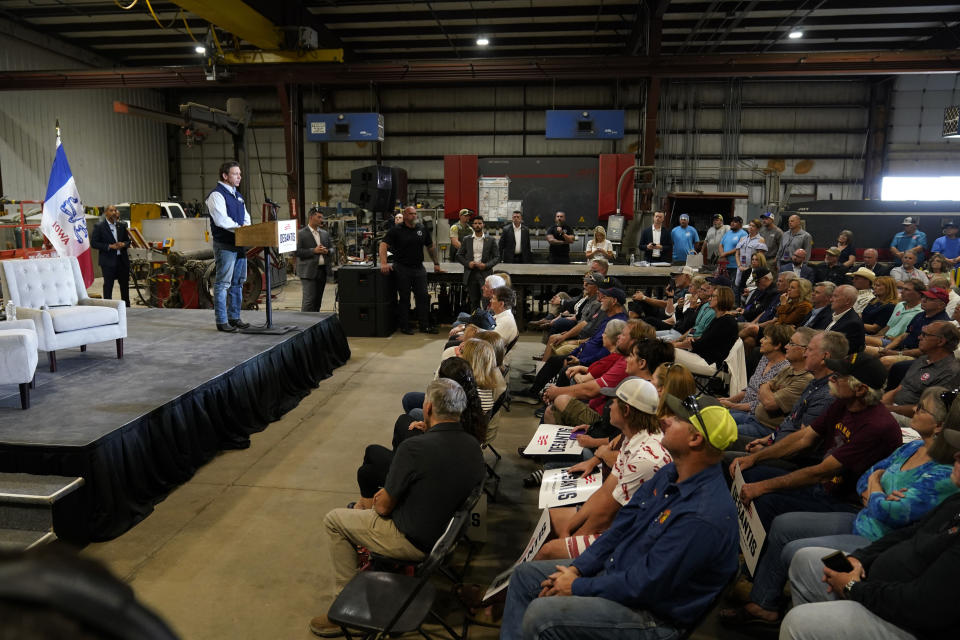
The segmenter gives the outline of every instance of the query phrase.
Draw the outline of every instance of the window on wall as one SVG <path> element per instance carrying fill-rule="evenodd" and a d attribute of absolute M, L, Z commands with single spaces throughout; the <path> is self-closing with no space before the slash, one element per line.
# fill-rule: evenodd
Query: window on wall
<path fill-rule="evenodd" d="M 960 176 L 920 177 L 905 177 L 887 176 L 882 179 L 881 200 L 919 200 L 923 201 L 960 200 Z"/>

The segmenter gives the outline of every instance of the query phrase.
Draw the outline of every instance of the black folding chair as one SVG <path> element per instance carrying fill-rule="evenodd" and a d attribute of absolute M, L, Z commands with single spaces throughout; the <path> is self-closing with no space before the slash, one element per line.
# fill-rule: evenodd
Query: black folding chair
<path fill-rule="evenodd" d="M 392 634 L 402 634 L 416 631 L 426 638 L 431 638 L 422 627 L 429 617 L 439 623 L 454 640 L 460 640 L 461 636 L 440 616 L 432 610 L 437 593 L 435 587 L 429 582 L 432 575 L 443 570 L 444 564 L 464 535 L 471 513 L 479 498 L 483 485 L 478 485 L 464 503 L 453 515 L 445 531 L 437 541 L 428 556 L 418 565 L 414 577 L 404 574 L 379 571 L 364 571 L 359 573 L 345 586 L 328 611 L 328 619 L 342 628 L 347 638 L 353 638 L 351 630 L 358 631 L 361 638 L 384 638 Z"/>

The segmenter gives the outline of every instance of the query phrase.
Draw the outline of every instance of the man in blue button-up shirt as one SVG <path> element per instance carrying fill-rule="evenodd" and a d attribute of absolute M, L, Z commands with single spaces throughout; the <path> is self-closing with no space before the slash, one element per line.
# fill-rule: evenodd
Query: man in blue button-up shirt
<path fill-rule="evenodd" d="M 738 539 L 737 513 L 718 464 L 726 447 L 736 439 L 736 425 L 729 413 L 712 398 L 701 396 L 692 403 L 667 395 L 668 416 L 662 418 L 663 444 L 674 460 L 640 488 L 628 504 L 621 509 L 610 528 L 575 561 L 542 561 L 520 564 L 512 575 L 500 634 L 502 640 L 563 637 L 594 638 L 603 640 L 660 638 L 691 626 L 708 608 L 737 569 Z"/>

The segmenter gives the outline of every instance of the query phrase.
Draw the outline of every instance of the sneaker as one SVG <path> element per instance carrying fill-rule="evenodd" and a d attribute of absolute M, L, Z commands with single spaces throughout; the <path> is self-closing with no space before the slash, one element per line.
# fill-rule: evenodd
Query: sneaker
<path fill-rule="evenodd" d="M 335 638 L 344 636 L 344 630 L 338 625 L 332 623 L 326 615 L 322 615 L 313 618 L 310 622 L 309 627 L 311 632 L 318 637 L 329 638 Z"/>
<path fill-rule="evenodd" d="M 538 469 L 527 476 L 522 480 L 524 488 L 536 488 L 541 485 L 544 473 L 542 469 Z"/>
<path fill-rule="evenodd" d="M 534 416 L 538 418 L 543 418 L 545 413 L 545 410 L 546 406 L 538 408 L 534 413 Z"/>

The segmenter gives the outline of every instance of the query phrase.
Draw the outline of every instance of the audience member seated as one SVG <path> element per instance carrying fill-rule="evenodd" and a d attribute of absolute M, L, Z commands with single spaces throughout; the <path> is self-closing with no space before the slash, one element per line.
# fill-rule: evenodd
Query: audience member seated
<path fill-rule="evenodd" d="M 405 412 L 395 421 L 392 443 L 392 450 L 380 445 L 368 445 L 365 451 L 363 461 L 357 472 L 357 480 L 361 496 L 356 502 L 351 503 L 347 506 L 359 509 L 368 509 L 373 507 L 373 498 L 377 491 L 384 485 L 394 453 L 404 440 L 423 434 L 426 426 L 423 420 L 422 404 L 426 394 L 420 393 L 421 405 L 415 412 Z M 477 387 L 472 370 L 466 360 L 458 357 L 451 357 L 442 362 L 437 377 L 456 381 L 464 390 L 467 400 L 466 406 L 461 415 L 460 422 L 463 429 L 475 437 L 482 444 L 486 435 L 488 424 L 487 414 L 482 408 Z"/>
<path fill-rule="evenodd" d="M 808 327 L 817 330 L 822 330 L 826 328 L 832 320 L 831 301 L 836 285 L 831 282 L 819 282 L 814 285 L 811 302 L 812 306 L 811 311 L 806 318 L 801 321 L 801 326 Z"/>
<path fill-rule="evenodd" d="M 673 328 L 657 331 L 656 336 L 661 339 L 675 340 L 680 338 L 685 334 L 694 329 L 699 311 L 705 308 L 710 308 L 707 302 L 712 289 L 707 283 L 706 277 L 699 275 L 692 278 L 687 295 L 675 306 L 672 301 L 668 301 L 663 323 Z"/>
<path fill-rule="evenodd" d="M 742 310 L 739 317 L 746 322 L 751 322 L 763 313 L 770 305 L 775 304 L 779 294 L 775 287 L 772 286 L 774 278 L 772 274 L 765 268 L 756 269 L 757 281 L 757 288 L 752 291 L 743 301 Z"/>
<path fill-rule="evenodd" d="M 955 309 L 960 301 L 960 294 L 957 287 L 955 286 L 952 273 L 946 274 L 937 274 L 930 277 L 928 288 L 936 287 L 948 291 L 948 302 L 945 311 L 951 318 Z"/>
<path fill-rule="evenodd" d="M 781 266 L 781 272 L 786 271 L 792 271 L 796 273 L 798 277 L 813 282 L 816 280 L 815 271 L 807 262 L 808 257 L 804 249 L 800 248 L 794 251 L 792 255 L 792 259 L 791 263 L 783 263 Z"/>
<path fill-rule="evenodd" d="M 923 439 L 905 444 L 860 475 L 857 486 L 863 508 L 857 513 L 789 512 L 776 517 L 767 536 L 764 549 L 755 572 L 749 601 L 741 608 L 720 610 L 719 617 L 723 625 L 736 628 L 776 627 L 779 623 L 783 587 L 786 583 L 790 561 L 798 549 L 811 546 L 835 548 L 850 552 L 870 544 L 888 533 L 916 522 L 959 489 L 951 480 L 953 448 L 948 445 L 942 434 L 948 407 L 941 398 L 947 390 L 942 387 L 930 387 L 921 398 L 912 424 Z M 952 401 L 956 394 L 948 391 L 947 398 Z"/>
<path fill-rule="evenodd" d="M 471 315 L 458 327 L 459 331 L 445 343 L 441 359 L 448 357 L 449 350 L 460 345 L 465 341 L 473 337 L 480 331 L 493 330 L 495 326 L 493 315 L 489 310 L 477 310 Z"/>
<path fill-rule="evenodd" d="M 949 298 L 945 290 L 937 288 L 931 288 L 920 291 L 922 313 L 915 315 L 901 335 L 895 338 L 885 347 L 878 350 L 882 362 L 888 368 L 897 362 L 918 357 L 922 354 L 920 348 L 920 341 L 924 328 L 934 322 L 949 322 L 950 318 L 945 312 L 946 305 Z"/>
<path fill-rule="evenodd" d="M 657 414 L 658 418 L 663 417 L 669 413 L 669 409 L 666 405 L 666 395 L 685 398 L 697 394 L 696 382 L 692 374 L 683 365 L 673 362 L 665 362 L 657 367 L 653 375 L 652 381 L 659 395 L 660 400 L 658 405 Z"/>
<path fill-rule="evenodd" d="M 826 412 L 811 424 L 759 451 L 737 459 L 731 464 L 730 475 L 734 475 L 734 466 L 739 465 L 745 481 L 739 497 L 746 506 L 752 503 L 765 529 L 769 529 L 774 517 L 789 511 L 854 511 L 859 503 L 855 489 L 856 479 L 868 468 L 894 451 L 903 441 L 896 421 L 881 402 L 882 388 L 887 373 L 877 359 L 857 353 L 843 360 L 829 360 L 824 364 L 834 372 L 830 381 L 830 392 L 836 399 Z M 791 471 L 757 463 L 792 455 L 815 447 L 824 452 L 820 463 Z"/>
<path fill-rule="evenodd" d="M 620 509 L 610 528 L 574 561 L 545 560 L 519 564 L 511 577 L 500 636 L 504 640 L 535 636 L 548 627 L 557 636 L 609 640 L 616 628 L 635 635 L 639 628 L 657 627 L 658 637 L 675 637 L 686 631 L 709 608 L 737 568 L 738 544 L 737 514 L 719 468 L 723 450 L 736 436 L 735 426 L 727 411 L 711 398 L 703 397 L 684 406 L 679 398 L 667 398 L 672 414 L 661 419 L 662 443 L 674 460 L 639 488 L 625 507 Z"/>
<path fill-rule="evenodd" d="M 831 247 L 826 250 L 824 257 L 824 262 L 815 269 L 817 282 L 827 281 L 832 282 L 837 285 L 845 284 L 847 280 L 846 275 L 847 269 L 838 263 L 838 259 L 841 252 L 837 247 Z"/>
<path fill-rule="evenodd" d="M 627 378 L 615 388 L 604 388 L 601 393 L 612 398 L 609 422 L 623 434 L 611 445 L 603 445 L 592 460 L 571 467 L 570 474 L 590 474 L 603 460 L 603 454 L 613 449 L 615 460 L 601 487 L 582 506 L 550 508 L 550 517 L 553 539 L 545 543 L 537 555 L 535 560 L 577 558 L 609 527 L 620 508 L 627 504 L 637 489 L 664 466 L 672 461 L 670 455 L 662 445 L 659 420 L 656 415 L 659 399 L 655 387 L 648 381 L 638 378 Z"/>
<path fill-rule="evenodd" d="M 872 248 L 868 248 L 863 250 L 863 262 L 862 266 L 872 271 L 877 277 L 889 275 L 889 268 L 878 262 L 879 256 L 877 249 Z"/>
<path fill-rule="evenodd" d="M 765 269 L 772 274 L 776 272 L 769 269 L 766 260 L 765 254 L 759 252 L 751 255 L 750 268 L 749 272 L 743 274 L 744 279 L 745 278 L 741 293 L 741 298 L 748 295 L 757 288 L 757 280 L 761 277 L 763 272 L 759 269 Z"/>
<path fill-rule="evenodd" d="M 493 330 L 502 336 L 508 346 L 518 337 L 519 333 L 513 311 L 516 301 L 516 293 L 511 289 L 505 286 L 492 290 L 489 302 L 489 308 L 493 315 L 495 326 Z"/>
<path fill-rule="evenodd" d="M 727 408 L 738 424 L 752 416 L 757 406 L 759 388 L 764 384 L 776 378 L 783 369 L 789 368 L 790 363 L 786 359 L 786 349 L 794 330 L 791 326 L 778 324 L 768 328 L 760 342 L 760 360 L 748 382 L 746 389 L 728 397 L 718 399 L 722 406 Z"/>
<path fill-rule="evenodd" d="M 812 311 L 812 286 L 809 280 L 797 278 L 793 272 L 782 272 L 778 278 L 778 291 L 782 287 L 781 301 L 774 310 L 772 305 L 752 323 L 748 323 L 741 328 L 740 336 L 744 341 L 745 351 L 752 351 L 756 344 L 756 340 L 764 335 L 766 329 L 774 325 L 794 327 L 800 324 Z"/>
<path fill-rule="evenodd" d="M 330 559 L 335 581 L 335 594 L 339 593 L 356 573 L 358 564 L 357 547 L 365 547 L 371 552 L 400 560 L 419 561 L 427 554 L 446 528 L 452 515 L 483 480 L 485 474 L 481 451 L 476 437 L 466 432 L 458 421 L 467 404 L 467 397 L 462 387 L 454 381 L 441 378 L 431 382 L 427 388 L 424 407 L 425 435 L 405 440 L 395 452 L 384 486 L 373 496 L 373 509 L 334 509 L 325 516 L 324 525 L 329 539 Z M 310 621 L 311 632 L 322 637 L 337 637 L 343 632 L 324 615 Z"/>
<path fill-rule="evenodd" d="M 548 311 L 546 315 L 539 319 L 528 322 L 527 327 L 531 329 L 546 330 L 549 328 L 557 329 L 557 323 L 561 320 L 570 320 L 574 315 L 574 310 L 577 304 L 586 298 L 573 299 L 567 292 L 561 291 L 554 294 L 548 304 Z M 569 321 L 571 322 L 569 326 L 573 326 L 573 321 Z"/>
<path fill-rule="evenodd" d="M 858 292 L 850 285 L 840 285 L 835 290 L 831 299 L 831 322 L 827 325 L 826 330 L 839 332 L 847 337 L 850 353 L 857 353 L 863 350 L 865 343 L 865 334 L 862 320 L 853 308 Z"/>
<path fill-rule="evenodd" d="M 834 401 L 828 386 L 831 371 L 826 365 L 826 359 L 841 359 L 847 357 L 848 345 L 845 336 L 836 332 L 821 332 L 813 334 L 798 330 L 801 336 L 798 341 L 796 333 L 790 340 L 794 343 L 788 351 L 788 358 L 795 358 L 792 348 L 801 348 L 805 338 L 804 357 L 804 368 L 812 375 L 812 379 L 804 389 L 786 417 L 781 422 L 773 433 L 754 439 L 739 437 L 731 453 L 742 451 L 749 453 L 756 453 L 810 424 L 820 417 Z M 797 459 L 790 462 L 783 460 L 787 455 L 776 461 L 782 467 L 792 469 L 797 467 Z M 766 395 L 761 391 L 761 406 Z"/>
<path fill-rule="evenodd" d="M 615 388 L 626 376 L 626 357 L 638 341 L 655 339 L 652 327 L 640 320 L 621 321 L 612 319 L 605 330 L 604 343 L 611 353 L 588 367 L 581 365 L 567 368 L 560 380 L 566 379 L 569 383 L 567 387 L 558 385 L 545 389 L 542 397 L 547 403 L 543 422 L 573 426 L 594 423 L 602 414 L 605 398 L 601 393 L 603 388 Z"/>
<path fill-rule="evenodd" d="M 843 574 L 824 567 L 821 559 L 833 550 L 825 547 L 810 547 L 798 551 L 791 562 L 789 574 L 794 607 L 783 620 L 780 637 L 789 640 L 828 640 L 853 637 L 910 640 L 917 638 L 933 638 L 945 640 L 955 637 L 960 621 L 960 610 L 956 605 L 956 576 L 960 574 L 960 538 L 957 534 L 957 514 L 960 509 L 960 494 L 954 494 L 920 521 L 892 532 L 868 546 L 854 551 L 848 558 L 854 569 Z M 954 452 L 951 481 L 960 486 L 960 452 Z M 949 429 L 944 431 L 945 440 L 955 449 L 960 448 L 960 433 Z"/>
<path fill-rule="evenodd" d="M 877 334 L 882 329 L 887 326 L 890 319 L 899 300 L 896 280 L 888 276 L 876 276 L 872 286 L 873 297 L 862 311 L 861 316 L 865 332 L 868 336 Z"/>
<path fill-rule="evenodd" d="M 854 304 L 854 310 L 861 316 L 866 307 L 875 296 L 875 294 L 872 288 L 876 276 L 871 270 L 860 267 L 855 271 L 847 273 L 852 285 L 857 291 L 857 298 Z"/>
<path fill-rule="evenodd" d="M 554 355 L 542 365 L 539 371 L 535 374 L 530 387 L 514 394 L 517 400 L 525 399 L 539 401 L 542 392 L 546 385 L 560 374 L 565 367 L 581 364 L 588 365 L 598 360 L 609 353 L 602 345 L 603 331 L 610 320 L 614 319 L 627 320 L 623 305 L 625 301 L 625 293 L 620 289 L 600 289 L 599 294 L 601 305 L 599 320 L 596 333 L 588 340 L 572 351 L 568 357 Z"/>
<path fill-rule="evenodd" d="M 502 275 L 492 274 L 486 277 L 481 288 L 481 304 L 479 308 L 468 312 L 460 312 L 455 320 L 449 333 L 449 338 L 456 338 L 463 330 L 463 326 L 466 322 L 468 318 L 478 311 L 487 313 L 492 317 L 488 310 L 488 304 L 490 295 L 495 288 L 502 286 L 508 286 Z"/>
<path fill-rule="evenodd" d="M 506 391 L 506 383 L 497 365 L 495 352 L 492 346 L 487 342 L 474 337 L 463 344 L 460 356 L 470 364 L 477 386 L 483 412 L 489 412 L 498 398 Z"/>
<path fill-rule="evenodd" d="M 915 267 L 917 260 L 916 255 L 912 252 L 903 253 L 902 264 L 891 269 L 889 275 L 898 281 L 905 282 L 914 279 L 918 280 L 926 286 L 929 279 L 926 273 Z"/>
<path fill-rule="evenodd" d="M 602 275 L 589 272 L 584 276 L 583 284 L 584 290 L 574 317 L 574 322 L 569 328 L 563 329 L 563 325 L 557 326 L 555 334 L 548 332 L 545 337 L 546 348 L 543 355 L 534 359 L 549 360 L 553 355 L 565 356 L 587 339 L 593 336 L 604 316 L 600 311 L 600 303 L 598 293 L 603 281 Z"/>
<path fill-rule="evenodd" d="M 938 253 L 932 253 L 925 264 L 923 266 L 923 271 L 931 278 L 936 275 L 949 275 L 952 271 L 952 267 L 943 256 Z"/>
<path fill-rule="evenodd" d="M 954 352 L 960 343 L 960 330 L 950 322 L 939 321 L 927 325 L 922 332 L 918 350 L 920 354 L 911 364 L 898 385 L 884 394 L 883 401 L 901 426 L 908 428 L 919 399 L 926 388 L 938 385 L 953 388 L 960 382 L 960 364 L 954 356 Z M 914 434 L 905 431 L 904 440 L 915 439 Z"/>
<path fill-rule="evenodd" d="M 865 338 L 869 355 L 879 355 L 880 348 L 888 346 L 892 341 L 903 334 L 914 317 L 923 311 L 920 303 L 923 297 L 922 293 L 926 287 L 918 279 L 906 282 L 896 282 L 902 300 L 895 306 L 887 325 L 879 330 L 876 334 Z"/>
<path fill-rule="evenodd" d="M 685 365 L 693 374 L 712 375 L 715 371 L 715 367 L 726 358 L 737 339 L 737 322 L 733 311 L 734 299 L 732 290 L 728 287 L 716 287 L 709 301 L 717 316 L 706 329 L 701 337 L 695 340 L 690 337 L 676 343 L 676 361 Z"/>
<path fill-rule="evenodd" d="M 692 279 L 696 274 L 696 270 L 691 267 L 684 266 L 680 271 L 674 274 L 674 283 L 664 289 L 665 299 L 660 299 L 648 296 L 641 290 L 635 291 L 628 306 L 630 317 L 643 319 L 657 329 L 669 329 L 669 326 L 664 326 L 662 321 L 665 316 L 665 309 L 671 301 L 675 306 L 687 295 Z"/>

